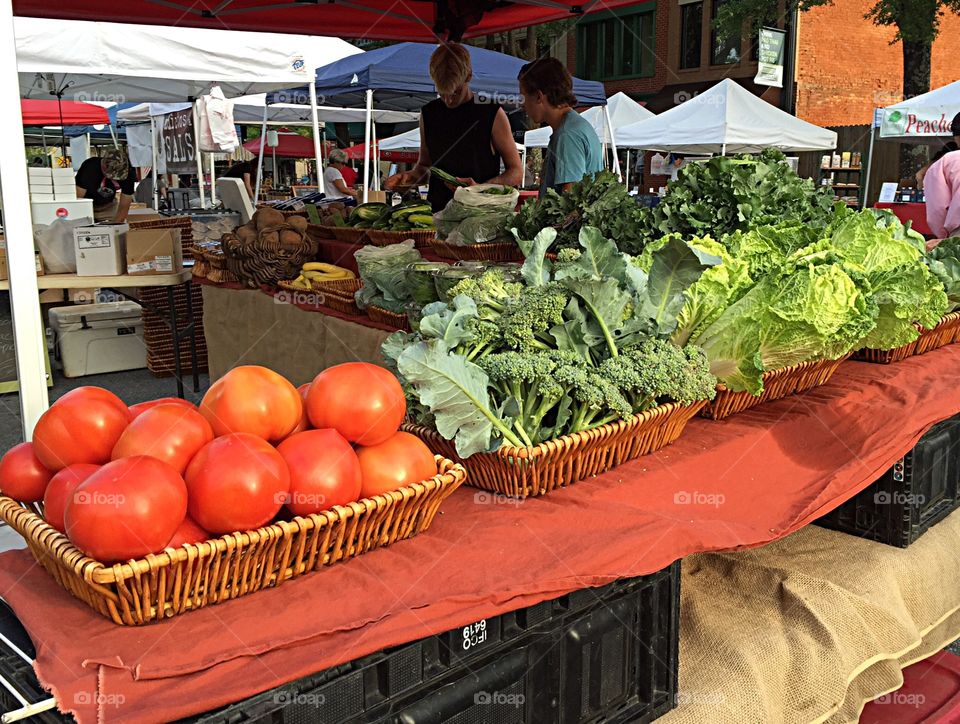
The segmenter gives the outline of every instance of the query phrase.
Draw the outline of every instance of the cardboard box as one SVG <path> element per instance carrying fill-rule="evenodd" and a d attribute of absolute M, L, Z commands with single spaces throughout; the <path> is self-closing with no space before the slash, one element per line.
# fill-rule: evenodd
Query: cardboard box
<path fill-rule="evenodd" d="M 0 280 L 9 280 L 9 275 L 8 264 L 5 246 L 0 247 Z M 37 277 L 45 274 L 45 269 L 42 258 L 39 252 L 35 252 L 35 260 Z"/>
<path fill-rule="evenodd" d="M 164 220 L 169 218 L 159 214 L 151 208 L 144 207 L 139 209 L 132 205 L 128 215 L 127 222 L 131 223 L 148 222 Z"/>
<path fill-rule="evenodd" d="M 157 229 L 131 229 L 127 232 L 126 243 L 126 270 L 129 275 L 168 274 L 182 271 L 183 267 L 180 229 L 166 228 Z"/>
<path fill-rule="evenodd" d="M 372 190 L 368 192 L 368 202 L 373 202 L 386 203 L 387 201 L 386 191 L 376 191 Z"/>
<path fill-rule="evenodd" d="M 103 276 L 122 275 L 125 271 L 124 247 L 128 224 L 97 224 L 92 226 L 75 227 L 73 231 L 77 263 L 77 276 Z"/>
<path fill-rule="evenodd" d="M 50 289 L 46 290 L 40 290 L 39 298 L 40 304 L 62 304 L 65 300 L 65 290 L 59 289 Z"/>
<path fill-rule="evenodd" d="M 44 180 L 52 183 L 53 176 L 51 168 L 41 167 L 32 167 L 28 166 L 28 178 L 31 183 L 36 180 Z"/>

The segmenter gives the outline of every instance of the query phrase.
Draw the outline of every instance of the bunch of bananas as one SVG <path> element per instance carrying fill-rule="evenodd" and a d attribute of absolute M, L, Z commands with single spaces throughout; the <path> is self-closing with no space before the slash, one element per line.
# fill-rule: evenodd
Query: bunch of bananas
<path fill-rule="evenodd" d="M 331 264 L 320 262 L 308 262 L 303 265 L 299 276 L 290 282 L 293 287 L 307 291 L 313 289 L 313 283 L 356 278 L 351 270 Z"/>

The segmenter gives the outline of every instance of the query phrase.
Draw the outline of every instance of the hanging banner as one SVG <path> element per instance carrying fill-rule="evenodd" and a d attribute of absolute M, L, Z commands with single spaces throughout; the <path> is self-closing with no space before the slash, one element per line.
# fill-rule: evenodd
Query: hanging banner
<path fill-rule="evenodd" d="M 895 137 L 931 137 L 949 138 L 952 134 L 951 128 L 952 120 L 956 112 L 956 107 L 940 106 L 930 106 L 911 108 L 905 103 L 899 107 L 887 108 L 882 111 L 882 119 L 880 125 L 880 138 Z"/>
<path fill-rule="evenodd" d="M 159 117 L 163 151 L 167 173 L 188 174 L 195 174 L 197 169 L 194 127 L 194 114 L 192 107 L 187 109 L 163 115 Z"/>
<path fill-rule="evenodd" d="M 758 56 L 758 71 L 754 80 L 756 84 L 783 88 L 784 58 L 786 31 L 772 28 L 762 28 L 759 33 Z"/>

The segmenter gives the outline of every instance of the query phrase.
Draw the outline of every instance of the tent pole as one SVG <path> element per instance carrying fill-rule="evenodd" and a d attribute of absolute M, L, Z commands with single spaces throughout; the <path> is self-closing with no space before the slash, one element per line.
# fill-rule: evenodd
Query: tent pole
<path fill-rule="evenodd" d="M 200 208 L 205 208 L 205 197 L 202 155 L 200 148 L 199 115 L 196 101 L 193 106 L 194 136 L 194 142 L 195 146 L 194 150 L 196 161 L 198 180 L 198 184 L 200 199 Z"/>
<path fill-rule="evenodd" d="M 366 89 L 366 96 L 365 134 L 364 143 L 364 179 L 363 202 L 367 203 L 369 199 L 370 163 L 370 150 L 372 116 L 373 94 L 373 89 Z"/>
<path fill-rule="evenodd" d="M 871 118 L 870 145 L 869 143 L 867 164 L 862 201 L 862 208 L 868 208 L 868 204 L 872 166 L 872 157 L 874 149 L 874 143 L 876 135 L 875 120 Z"/>
<path fill-rule="evenodd" d="M 263 112 L 258 159 L 258 168 L 255 187 L 255 198 L 250 200 L 255 209 L 259 197 L 263 167 L 263 155 L 267 125 L 268 106 L 265 103 Z"/>
<path fill-rule="evenodd" d="M 372 130 L 372 142 L 371 155 L 373 159 L 371 183 L 374 191 L 380 191 L 379 182 L 380 173 L 379 168 L 379 151 L 375 119 L 371 124 Z"/>
<path fill-rule="evenodd" d="M 722 145 L 721 152 L 721 156 L 725 156 L 726 152 L 726 143 L 723 143 Z"/>
<path fill-rule="evenodd" d="M 160 207 L 159 202 L 158 171 L 158 159 L 157 138 L 155 117 L 150 115 L 151 137 L 152 168 L 151 170 L 153 182 L 154 211 L 159 211 Z"/>
<path fill-rule="evenodd" d="M 630 185 L 630 174 L 631 170 L 630 157 L 630 149 L 626 149 L 626 171 L 625 178 L 626 180 L 625 185 L 629 193 Z"/>
<path fill-rule="evenodd" d="M 527 165 L 527 147 L 524 145 L 521 158 L 522 164 L 522 168 L 521 187 L 522 189 L 526 185 Z"/>
<path fill-rule="evenodd" d="M 619 163 L 617 147 L 615 141 L 613 128 L 608 105 L 604 105 L 603 108 L 606 121 L 606 125 L 610 135 L 610 146 L 613 156 L 613 172 L 617 175 L 618 180 L 622 180 L 621 168 Z"/>
<path fill-rule="evenodd" d="M 311 120 L 314 146 L 318 191 L 322 191 L 323 155 L 318 115 L 315 78 L 309 84 L 309 92 L 311 108 Z"/>
<path fill-rule="evenodd" d="M 210 164 L 211 188 L 211 205 L 215 208 L 217 204 L 216 189 L 215 162 L 215 153 L 210 153 L 208 157 Z"/>
<path fill-rule="evenodd" d="M 19 386 L 19 398 L 24 440 L 31 440 L 34 427 L 38 419 L 48 407 L 45 367 L 46 338 L 41 318 L 33 244 L 33 233 L 27 174 L 23 150 L 26 146 L 20 104 L 15 102 L 8 110 L 0 115 L 0 136 L 5 140 L 0 146 L 0 172 L 4 181 L 0 189 L 5 215 L 10 302 L 15 343 L 14 348 Z M 12 5 L 10 0 L 0 0 L 0 90 L 6 98 L 19 98 L 19 83 L 15 50 Z"/>

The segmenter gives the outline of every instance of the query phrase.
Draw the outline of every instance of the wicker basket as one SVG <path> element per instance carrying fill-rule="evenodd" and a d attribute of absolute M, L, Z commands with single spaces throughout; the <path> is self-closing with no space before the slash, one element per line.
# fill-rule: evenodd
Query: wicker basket
<path fill-rule="evenodd" d="M 348 316 L 361 317 L 365 316 L 356 303 L 353 295 L 345 296 L 335 293 L 325 292 L 323 305 L 335 311 Z"/>
<path fill-rule="evenodd" d="M 960 312 L 953 312 L 942 317 L 939 323 L 933 329 L 925 329 L 918 326 L 919 336 L 916 340 L 906 345 L 888 350 L 868 349 L 862 349 L 856 352 L 853 358 L 860 361 L 888 364 L 901 361 L 909 357 L 922 354 L 956 342 L 960 339 Z"/>
<path fill-rule="evenodd" d="M 602 473 L 635 458 L 654 452 L 675 441 L 681 434 L 686 425 L 706 403 L 699 402 L 692 405 L 665 404 L 637 415 L 628 421 L 617 421 L 586 432 L 567 435 L 530 447 L 505 446 L 494 452 L 473 454 L 465 463 L 469 468 L 469 485 L 518 498 L 543 495 L 553 490 Z M 456 453 L 454 442 L 445 439 L 432 429 L 405 423 L 400 429 L 419 436 L 435 453 L 463 462 Z"/>
<path fill-rule="evenodd" d="M 314 289 L 320 292 L 334 294 L 341 296 L 347 296 L 352 298 L 355 292 L 359 290 L 362 285 L 361 279 L 353 278 L 339 279 L 327 281 L 312 281 L 311 283 Z"/>
<path fill-rule="evenodd" d="M 415 248 L 430 248 L 436 236 L 436 229 L 422 229 L 406 231 L 398 231 L 380 230 L 368 229 L 366 234 L 368 243 L 378 246 L 387 246 L 413 239 L 415 243 Z"/>
<path fill-rule="evenodd" d="M 360 228 L 344 226 L 345 227 L 332 226 L 322 227 L 328 230 L 333 234 L 335 239 L 342 242 L 360 244 L 365 240 L 367 230 Z"/>
<path fill-rule="evenodd" d="M 807 362 L 763 373 L 763 392 L 758 396 L 745 391 L 731 391 L 721 384 L 717 386 L 717 396 L 702 411 L 702 416 L 715 420 L 720 420 L 763 403 L 779 399 L 823 385 L 832 377 L 841 363 L 850 356 L 847 355 L 839 359 Z"/>
<path fill-rule="evenodd" d="M 0 497 L 0 517 L 25 538 L 32 555 L 65 589 L 104 616 L 121 625 L 138 625 L 153 622 L 252 593 L 318 569 L 427 531 L 441 503 L 467 478 L 463 467 L 438 457 L 438 474 L 429 480 L 313 515 L 280 522 L 251 531 L 227 535 L 195 545 L 189 544 L 139 559 L 107 566 L 89 558 L 33 511 L 6 497 Z"/>
<path fill-rule="evenodd" d="M 397 330 L 404 331 L 411 331 L 409 319 L 406 314 L 400 314 L 375 306 L 371 305 L 366 308 L 367 316 L 373 321 L 392 327 Z"/>
<path fill-rule="evenodd" d="M 519 247 L 514 242 L 495 242 L 470 245 L 455 245 L 436 239 L 431 242 L 431 247 L 438 256 L 451 259 L 502 262 L 521 261 L 525 258 Z"/>
<path fill-rule="evenodd" d="M 324 240 L 334 240 L 336 238 L 332 231 L 332 227 L 324 226 L 313 224 L 308 224 L 307 229 L 307 233 L 310 238 L 317 241 Z"/>

